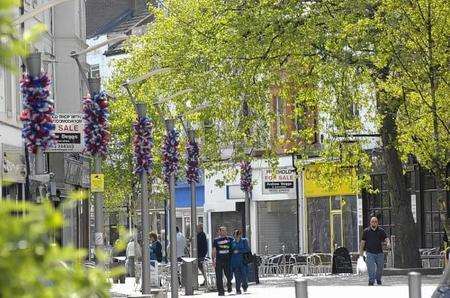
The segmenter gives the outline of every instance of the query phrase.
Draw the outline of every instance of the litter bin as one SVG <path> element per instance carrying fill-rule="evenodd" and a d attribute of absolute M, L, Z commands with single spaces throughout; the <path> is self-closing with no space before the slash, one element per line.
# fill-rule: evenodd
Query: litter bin
<path fill-rule="evenodd" d="M 112 261 L 111 268 L 124 267 L 125 265 L 125 257 L 113 257 Z M 122 275 L 116 276 L 113 277 L 113 283 L 125 283 L 125 279 L 126 275 L 124 272 Z"/>
<path fill-rule="evenodd" d="M 182 258 L 181 279 L 182 285 L 185 289 L 185 295 L 193 295 L 194 293 L 194 278 L 197 278 L 197 275 L 194 276 L 194 269 L 198 269 L 196 267 L 196 263 L 197 259 L 195 258 Z"/>
<path fill-rule="evenodd" d="M 255 254 L 253 256 L 253 261 L 250 263 L 248 265 L 249 272 L 248 273 L 248 282 L 254 282 L 257 284 L 259 284 L 259 277 L 258 270 L 261 260 L 261 258 Z"/>

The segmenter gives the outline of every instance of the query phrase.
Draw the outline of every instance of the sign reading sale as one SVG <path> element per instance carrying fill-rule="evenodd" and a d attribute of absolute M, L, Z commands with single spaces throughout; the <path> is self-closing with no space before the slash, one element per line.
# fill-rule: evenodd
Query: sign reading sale
<path fill-rule="evenodd" d="M 284 193 L 295 193 L 295 182 L 296 176 L 294 168 L 279 168 L 274 170 L 272 169 L 263 169 L 262 174 L 263 190 L 263 194 Z"/>
<path fill-rule="evenodd" d="M 56 140 L 56 145 L 52 147 L 47 150 L 49 152 L 79 152 L 83 151 L 84 144 L 83 143 L 83 133 L 84 127 L 82 114 L 64 114 L 58 113 L 54 115 L 54 119 Z"/>

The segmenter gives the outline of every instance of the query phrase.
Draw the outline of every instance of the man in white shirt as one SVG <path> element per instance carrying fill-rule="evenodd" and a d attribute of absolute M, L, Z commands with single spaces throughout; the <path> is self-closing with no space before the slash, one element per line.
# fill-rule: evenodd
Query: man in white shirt
<path fill-rule="evenodd" d="M 127 245 L 126 252 L 126 266 L 128 275 L 131 277 L 135 276 L 135 262 L 139 260 L 141 257 L 141 251 L 139 243 L 136 242 L 134 238 L 131 238 Z"/>
<path fill-rule="evenodd" d="M 177 261 L 179 262 L 183 261 L 180 259 L 185 256 L 186 239 L 184 235 L 180 232 L 179 227 L 176 227 L 176 231 L 177 233 L 176 237 L 177 245 L 176 249 L 177 253 Z"/>

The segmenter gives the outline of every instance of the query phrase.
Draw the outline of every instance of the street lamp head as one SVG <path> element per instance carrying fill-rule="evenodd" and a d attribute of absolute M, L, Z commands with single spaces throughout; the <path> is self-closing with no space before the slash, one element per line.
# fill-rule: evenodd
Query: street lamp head
<path fill-rule="evenodd" d="M 25 62 L 28 72 L 31 76 L 35 77 L 39 75 L 41 71 L 42 59 L 41 54 L 40 52 L 36 52 L 31 54 L 25 59 Z"/>
<path fill-rule="evenodd" d="M 126 84 L 128 85 L 132 85 L 146 80 L 153 76 L 158 74 L 165 73 L 171 70 L 171 68 L 158 68 L 160 69 L 156 69 L 152 70 L 149 72 L 136 78 L 131 80 L 127 80 Z M 123 86 L 125 84 L 124 82 Z"/>
<path fill-rule="evenodd" d="M 73 58 L 89 53 L 98 49 L 106 45 L 111 44 L 115 44 L 126 40 L 131 36 L 127 35 L 120 35 L 108 39 L 102 42 L 89 47 L 79 52 L 72 51 L 70 55 Z"/>

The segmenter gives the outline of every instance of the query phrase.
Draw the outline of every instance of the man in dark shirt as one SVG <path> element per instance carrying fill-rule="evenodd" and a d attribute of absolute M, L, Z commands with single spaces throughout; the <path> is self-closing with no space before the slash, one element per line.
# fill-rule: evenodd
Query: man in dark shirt
<path fill-rule="evenodd" d="M 197 251 L 198 263 L 198 267 L 202 274 L 204 278 L 204 282 L 202 286 L 206 285 L 206 273 L 204 268 L 204 264 L 205 258 L 208 252 L 208 245 L 206 235 L 203 230 L 203 226 L 204 225 L 200 224 L 197 227 L 197 239 L 196 237 L 197 243 Z"/>
<path fill-rule="evenodd" d="M 232 290 L 232 283 L 231 285 L 232 276 L 230 268 L 230 258 L 231 244 L 234 238 L 228 237 L 226 227 L 220 227 L 218 232 L 219 236 L 215 238 L 213 243 L 212 254 L 213 266 L 215 267 L 216 279 L 216 284 L 219 296 L 224 296 L 223 278 L 223 274 L 225 274 L 227 281 L 227 291 L 230 293 Z"/>
<path fill-rule="evenodd" d="M 360 246 L 360 256 L 364 256 L 362 255 L 365 248 L 367 257 L 366 259 L 369 278 L 369 286 L 373 286 L 376 279 L 378 285 L 382 284 L 381 278 L 382 276 L 384 264 L 384 256 L 382 244 L 385 243 L 389 249 L 390 242 L 384 230 L 378 226 L 378 221 L 377 217 L 372 217 L 370 221 L 370 226 L 363 231 L 362 239 Z"/>

